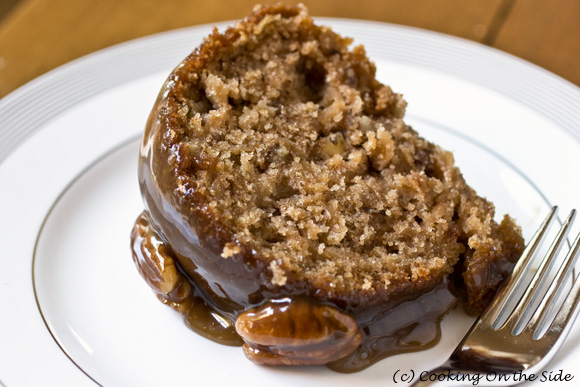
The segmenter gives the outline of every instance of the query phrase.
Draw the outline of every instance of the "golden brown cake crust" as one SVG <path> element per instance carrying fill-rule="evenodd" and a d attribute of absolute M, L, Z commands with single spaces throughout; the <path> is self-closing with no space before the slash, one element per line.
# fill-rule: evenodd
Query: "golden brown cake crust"
<path fill-rule="evenodd" d="M 469 308 L 479 311 L 511 268 L 524 246 L 516 224 L 507 216 L 499 226 L 494 220 L 494 206 L 468 187 L 454 164 L 452 155 L 418 136 L 403 120 L 405 104 L 401 96 L 375 80 L 375 68 L 361 47 L 349 48 L 350 40 L 336 35 L 327 28 L 315 26 L 303 7 L 276 6 L 258 7 L 252 15 L 221 34 L 216 30 L 169 76 L 148 123 L 141 150 L 140 175 L 141 188 L 152 223 L 178 259 L 182 269 L 218 308 L 234 316 L 239 310 L 258 305 L 271 298 L 298 295 L 309 296 L 355 314 L 372 307 L 414 297 L 436 287 L 446 276 L 458 271 L 464 280 Z"/>

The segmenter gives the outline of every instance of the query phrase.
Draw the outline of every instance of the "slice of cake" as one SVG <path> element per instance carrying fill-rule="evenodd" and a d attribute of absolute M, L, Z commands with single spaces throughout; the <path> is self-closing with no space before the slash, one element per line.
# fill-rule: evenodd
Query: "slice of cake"
<path fill-rule="evenodd" d="M 146 209 L 133 230 L 133 255 L 143 276 L 164 302 L 183 312 L 192 329 L 225 344 L 243 343 L 247 357 L 262 364 L 326 364 L 345 372 L 358 370 L 391 353 L 423 348 L 437 341 L 439 319 L 463 293 L 467 310 L 480 311 L 512 268 L 524 247 L 519 228 L 507 215 L 499 225 L 494 220 L 494 206 L 467 186 L 450 153 L 422 138 L 403 121 L 406 103 L 401 96 L 375 79 L 375 67 L 361 46 L 348 49 L 352 40 L 338 36 L 328 28 L 316 26 L 303 7 L 258 7 L 248 18 L 221 34 L 215 31 L 170 74 L 152 113 L 142 142 L 139 177 Z"/>

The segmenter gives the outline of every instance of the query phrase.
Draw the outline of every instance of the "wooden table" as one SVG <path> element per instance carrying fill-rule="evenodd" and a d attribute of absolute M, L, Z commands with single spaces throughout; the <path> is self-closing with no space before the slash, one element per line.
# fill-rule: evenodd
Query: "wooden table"
<path fill-rule="evenodd" d="M 72 0 L 0 0 L 0 97 L 42 74 L 69 61 L 107 46 L 154 33 L 197 24 L 239 19 L 250 12 L 255 1 L 243 0 Z M 341 17 L 374 20 L 418 27 L 457 36 L 479 42 L 513 54 L 547 69 L 580 86 L 580 0 L 485 0 L 303 0 L 313 16 Z"/>

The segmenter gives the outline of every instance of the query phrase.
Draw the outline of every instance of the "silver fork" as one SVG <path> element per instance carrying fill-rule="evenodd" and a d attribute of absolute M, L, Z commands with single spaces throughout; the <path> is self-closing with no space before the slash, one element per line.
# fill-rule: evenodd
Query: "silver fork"
<path fill-rule="evenodd" d="M 489 385 L 494 386 L 513 385 L 535 378 L 539 380 L 550 375 L 540 373 L 560 348 L 570 330 L 579 311 L 580 291 L 580 278 L 576 278 L 565 300 L 555 315 L 551 317 L 555 303 L 564 288 L 577 258 L 580 247 L 580 233 L 576 238 L 552 281 L 535 310 L 530 307 L 542 294 L 542 285 L 548 281 L 550 272 L 575 216 L 574 209 L 563 224 L 526 289 L 516 304 L 512 306 L 518 288 L 525 286 L 523 282 L 535 252 L 554 217 L 558 207 L 554 207 L 528 244 L 510 276 L 505 280 L 493 299 L 446 362 L 441 366 L 429 372 L 415 375 L 415 386 L 429 386 L 442 381 L 462 381 L 466 384 Z"/>

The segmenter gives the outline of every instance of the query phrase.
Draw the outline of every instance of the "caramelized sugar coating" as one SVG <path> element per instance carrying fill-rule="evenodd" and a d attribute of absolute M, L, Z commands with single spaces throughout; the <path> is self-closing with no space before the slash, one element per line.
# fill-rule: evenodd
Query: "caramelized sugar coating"
<path fill-rule="evenodd" d="M 499 225 L 494 220 L 494 206 L 470 189 L 454 164 L 452 155 L 422 138 L 403 121 L 406 104 L 401 96 L 375 79 L 375 67 L 360 46 L 349 49 L 351 41 L 313 23 L 303 7 L 258 7 L 252 15 L 221 34 L 216 31 L 171 73 L 151 114 L 142 144 L 139 174 L 142 192 L 151 224 L 206 302 L 233 322 L 245 309 L 258 307 L 272 299 L 303 297 L 317 303 L 327 304 L 356 319 L 361 329 L 373 320 L 370 315 L 432 291 L 454 272 L 467 296 L 468 309 L 480 310 L 519 257 L 524 244 L 518 227 L 507 215 Z"/>

